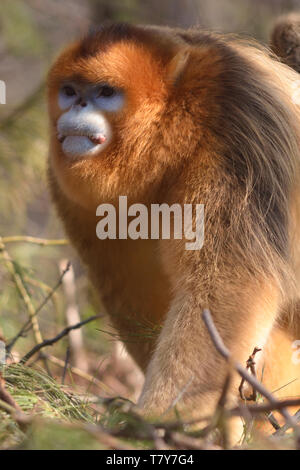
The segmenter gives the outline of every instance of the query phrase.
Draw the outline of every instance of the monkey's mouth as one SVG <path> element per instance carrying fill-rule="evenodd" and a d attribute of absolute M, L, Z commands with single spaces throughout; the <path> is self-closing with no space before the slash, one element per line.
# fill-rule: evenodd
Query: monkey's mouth
<path fill-rule="evenodd" d="M 86 108 L 82 108 L 85 110 L 80 113 L 72 109 L 61 115 L 56 124 L 56 132 L 57 138 L 61 145 L 62 150 L 64 154 L 72 159 L 83 158 L 87 158 L 95 156 L 102 152 L 110 142 L 112 134 L 109 124 L 105 118 L 99 114 L 91 114 L 91 111 L 85 111 Z"/>
<path fill-rule="evenodd" d="M 72 135 L 64 135 L 60 133 L 58 133 L 57 137 L 60 143 L 63 143 L 67 137 L 84 137 L 89 139 L 92 143 L 96 145 L 100 145 L 104 143 L 106 141 L 106 137 L 102 134 L 94 135 L 80 135 L 76 134 Z"/>
<path fill-rule="evenodd" d="M 103 134 L 74 134 L 66 134 L 58 133 L 57 136 L 59 142 L 61 143 L 63 152 L 70 157 L 76 158 L 85 156 L 92 155 L 97 152 L 102 148 L 101 146 L 107 142 L 107 137 Z"/>

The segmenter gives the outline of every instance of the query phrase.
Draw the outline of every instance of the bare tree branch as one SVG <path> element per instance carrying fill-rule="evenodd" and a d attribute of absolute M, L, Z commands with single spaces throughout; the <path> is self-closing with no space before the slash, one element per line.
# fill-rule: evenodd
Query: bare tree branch
<path fill-rule="evenodd" d="M 65 269 L 62 272 L 56 284 L 45 298 L 41 303 L 32 313 L 30 320 L 26 322 L 17 334 L 9 343 L 6 347 L 6 351 L 9 353 L 16 342 L 19 338 L 24 336 L 31 328 L 32 324 L 31 320 L 35 318 L 42 309 L 48 302 L 52 297 L 61 284 L 64 276 L 68 271 L 70 267 L 70 262 L 68 262 Z M 42 342 L 43 341 L 39 341 L 38 344 Z"/>
<path fill-rule="evenodd" d="M 278 410 L 285 419 L 287 424 L 294 429 L 298 437 L 299 430 L 296 419 L 294 419 L 286 409 L 285 407 L 278 407 L 280 403 L 264 386 L 264 385 L 257 380 L 253 375 L 249 374 L 247 370 L 239 363 L 232 358 L 231 354 L 224 344 L 216 328 L 211 315 L 210 311 L 207 309 L 203 309 L 202 317 L 212 341 L 216 349 L 226 361 L 231 362 L 234 368 L 240 375 L 245 380 L 258 392 L 267 399 L 274 408 Z"/>
<path fill-rule="evenodd" d="M 20 361 L 21 364 L 25 364 L 31 357 L 45 347 L 53 345 L 65 336 L 71 331 L 75 329 L 80 328 L 90 322 L 100 318 L 103 316 L 101 315 L 96 315 L 89 318 L 74 325 L 67 327 L 63 330 L 56 336 L 54 338 L 48 339 L 45 340 L 38 344 L 29 351 Z"/>
<path fill-rule="evenodd" d="M 10 243 L 21 242 L 40 245 L 41 246 L 62 246 L 69 245 L 69 241 L 65 239 L 54 239 L 52 240 L 40 238 L 29 236 L 9 236 L 5 237 L 2 237 L 2 242 L 5 244 Z"/>

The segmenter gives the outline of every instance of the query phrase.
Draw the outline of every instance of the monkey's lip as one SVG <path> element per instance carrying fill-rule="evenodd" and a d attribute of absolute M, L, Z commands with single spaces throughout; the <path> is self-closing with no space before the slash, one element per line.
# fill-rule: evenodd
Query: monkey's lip
<path fill-rule="evenodd" d="M 63 143 L 67 136 L 68 137 L 85 137 L 89 139 L 92 143 L 96 145 L 100 145 L 104 143 L 106 140 L 106 136 L 102 134 L 89 135 L 85 134 L 64 134 L 58 133 L 57 137 L 60 143 Z"/>

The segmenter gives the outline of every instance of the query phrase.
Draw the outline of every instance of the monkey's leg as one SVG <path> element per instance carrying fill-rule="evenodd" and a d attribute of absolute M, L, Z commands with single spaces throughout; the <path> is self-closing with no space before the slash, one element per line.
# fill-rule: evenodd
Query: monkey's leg
<path fill-rule="evenodd" d="M 145 385 L 139 403 L 147 414 L 156 416 L 168 412 L 170 419 L 175 419 L 175 413 L 172 417 L 172 408 L 175 403 L 178 412 L 186 419 L 193 419 L 213 414 L 225 380 L 228 368 L 214 347 L 201 317 L 202 310 L 207 306 L 193 292 L 181 292 L 174 300 L 158 340 L 156 348 L 147 371 Z M 209 305 L 215 324 L 225 344 L 237 360 L 244 364 L 255 347 L 263 347 L 273 326 L 279 307 L 279 293 L 270 280 L 260 281 L 255 280 L 240 286 L 229 284 L 216 283 L 217 292 L 211 295 L 212 301 Z M 238 388 L 241 378 L 235 373 L 233 377 L 228 404 L 233 404 L 238 395 Z"/>
<path fill-rule="evenodd" d="M 270 334 L 266 345 L 260 356 L 257 367 L 257 378 L 279 399 L 300 398 L 300 331 L 299 310 L 300 304 L 292 314 L 289 307 L 281 317 L 280 321 L 275 325 Z M 273 427 L 266 421 L 263 425 L 258 424 L 258 428 L 271 432 Z M 282 418 L 278 413 L 274 413 L 279 424 L 283 424 Z M 300 406 L 288 409 L 292 413 L 296 412 Z"/>

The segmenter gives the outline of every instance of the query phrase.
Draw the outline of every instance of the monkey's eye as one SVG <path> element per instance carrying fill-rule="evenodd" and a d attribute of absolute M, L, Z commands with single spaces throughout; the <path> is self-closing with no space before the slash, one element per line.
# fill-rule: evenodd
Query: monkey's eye
<path fill-rule="evenodd" d="M 115 90 L 114 88 L 107 85 L 104 85 L 100 88 L 99 92 L 98 97 L 110 97 L 114 95 L 115 94 Z"/>
<path fill-rule="evenodd" d="M 123 107 L 124 103 L 124 92 L 119 89 L 106 84 L 104 84 L 96 89 L 95 102 L 96 106 L 101 110 L 110 112 L 114 112 L 118 111 Z"/>
<path fill-rule="evenodd" d="M 72 85 L 62 85 L 59 91 L 58 100 L 59 107 L 63 110 L 67 109 L 73 105 L 77 98 L 77 93 L 75 89 Z"/>
<path fill-rule="evenodd" d="M 73 87 L 67 85 L 65 86 L 64 86 L 62 90 L 65 95 L 69 97 L 75 96 L 76 94 L 76 92 Z"/>

